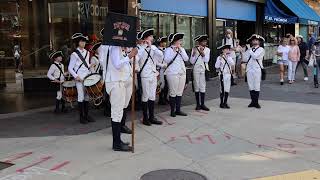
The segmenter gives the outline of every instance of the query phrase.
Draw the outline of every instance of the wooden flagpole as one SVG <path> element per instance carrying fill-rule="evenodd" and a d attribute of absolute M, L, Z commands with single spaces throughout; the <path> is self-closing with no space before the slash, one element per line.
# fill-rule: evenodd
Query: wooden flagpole
<path fill-rule="evenodd" d="M 132 136 L 131 142 L 132 146 L 132 153 L 134 153 L 135 147 L 135 121 L 136 117 L 135 108 L 135 94 L 136 90 L 135 81 L 136 77 L 135 68 L 136 57 L 134 56 L 132 68 L 133 72 L 132 73 L 133 75 L 132 82 L 133 80 L 132 85 L 132 90 L 131 107 L 131 120 Z"/>

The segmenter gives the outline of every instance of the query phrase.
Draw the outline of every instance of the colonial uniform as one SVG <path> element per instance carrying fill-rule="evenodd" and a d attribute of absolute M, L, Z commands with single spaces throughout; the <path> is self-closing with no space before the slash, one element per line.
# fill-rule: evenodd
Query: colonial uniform
<path fill-rule="evenodd" d="M 220 88 L 220 108 L 224 108 L 228 109 L 230 108 L 227 102 L 229 95 L 231 83 L 232 70 L 232 66 L 235 64 L 231 56 L 221 53 L 221 54 L 217 59 L 215 65 L 215 67 L 218 71 L 219 69 Z M 219 46 L 218 50 L 229 49 L 230 49 L 230 45 Z"/>
<path fill-rule="evenodd" d="M 89 122 L 94 122 L 94 120 L 93 119 L 89 117 L 88 113 L 89 105 L 89 97 L 86 92 L 85 89 L 83 82 L 83 81 L 87 75 L 88 76 L 91 72 L 90 71 L 90 54 L 86 49 L 77 47 L 77 49 L 71 54 L 70 58 L 70 62 L 68 68 L 69 73 L 75 78 L 75 79 L 79 77 L 81 81 L 76 81 L 76 85 L 78 96 L 78 102 L 80 118 L 80 123 L 85 124 Z M 72 37 L 77 46 L 79 46 L 79 42 L 82 41 L 88 41 L 88 37 L 87 37 L 80 33 L 75 33 Z"/>
<path fill-rule="evenodd" d="M 210 49 L 206 47 L 197 46 L 193 48 L 191 53 L 192 55 L 190 59 L 191 64 L 193 64 L 193 88 L 195 92 L 196 101 L 197 103 L 196 110 L 201 110 L 209 111 L 209 108 L 206 107 L 204 101 L 205 101 L 206 81 L 205 73 L 206 69 L 206 63 L 208 63 L 210 59 Z M 206 35 L 199 35 L 201 36 L 197 36 L 194 40 L 198 42 L 206 41 L 209 37 Z M 200 95 L 201 97 L 201 105 L 200 102 Z M 203 48 L 203 50 L 200 49 Z"/>
<path fill-rule="evenodd" d="M 223 39 L 222 44 L 223 45 L 230 45 L 230 49 L 236 48 L 236 44 L 235 39 L 231 36 L 232 37 L 227 37 L 227 36 Z M 236 54 L 234 50 L 230 50 L 229 55 L 233 60 L 236 64 Z M 231 76 L 231 85 L 234 86 L 232 85 L 237 85 L 234 80 L 234 78 L 232 74 Z M 231 33 L 233 32 L 229 29 L 227 29 L 227 33 L 233 34 Z M 233 66 L 232 68 L 234 68 Z"/>
<path fill-rule="evenodd" d="M 154 57 L 159 56 L 162 60 L 163 54 L 156 46 L 152 45 L 148 47 L 146 46 L 148 45 L 141 45 L 138 53 L 139 59 L 140 75 L 142 86 L 142 98 L 143 120 L 143 124 L 149 126 L 152 124 L 157 124 L 161 125 L 162 123 L 163 122 L 157 120 L 154 116 L 154 104 L 156 96 L 157 81 L 157 77 L 159 74 L 156 68 L 158 63 L 157 61 L 159 58 Z M 141 39 L 145 39 L 153 35 L 154 30 L 153 29 L 150 29 L 143 31 L 141 35 Z M 149 117 L 148 114 L 148 109 L 149 111 Z"/>
<path fill-rule="evenodd" d="M 160 47 L 160 44 L 168 41 L 168 39 L 165 35 L 165 37 L 161 37 L 157 40 L 158 46 L 159 44 L 158 48 L 161 52 L 162 50 L 163 55 L 162 57 L 158 56 L 157 55 L 158 60 L 156 61 L 160 62 L 158 68 L 158 69 L 160 76 L 159 81 L 160 79 L 160 87 L 159 102 L 157 102 L 161 105 L 166 105 L 168 100 L 167 101 L 168 93 L 168 84 L 166 79 L 165 72 L 164 74 L 167 64 L 164 60 L 164 52 L 166 48 L 164 47 Z"/>
<path fill-rule="evenodd" d="M 59 112 L 59 107 L 61 102 L 62 107 L 61 108 L 61 112 L 64 112 L 65 108 L 65 103 L 63 99 L 62 98 L 62 83 L 63 83 L 65 78 L 64 75 L 64 66 L 61 62 L 54 60 L 58 57 L 63 57 L 63 55 L 62 51 L 58 51 L 51 53 L 49 56 L 50 59 L 54 61 L 50 67 L 47 73 L 47 77 L 52 81 L 58 80 L 59 82 L 60 83 L 53 82 L 57 90 L 56 103 L 55 109 L 54 111 L 55 113 Z"/>
<path fill-rule="evenodd" d="M 171 112 L 171 116 L 174 117 L 177 115 L 185 116 L 188 115 L 181 111 L 181 102 L 186 80 L 186 68 L 184 62 L 189 60 L 189 58 L 184 48 L 181 47 L 179 48 L 173 45 L 173 43 L 179 40 L 183 39 L 184 34 L 182 33 L 177 33 L 175 34 L 171 34 L 169 37 L 169 41 L 172 45 L 170 47 L 166 48 L 164 55 L 164 61 L 168 64 L 167 68 L 165 72 L 168 82 L 169 86 L 170 102 Z"/>
<path fill-rule="evenodd" d="M 263 48 L 258 45 L 258 46 L 253 47 L 247 49 L 249 56 L 247 59 L 243 59 L 247 64 L 246 68 L 247 80 L 249 88 L 251 99 L 252 100 L 248 107 L 252 107 L 261 108 L 261 107 L 258 102 L 260 91 L 261 78 L 262 74 L 263 64 L 263 60 L 265 52 L 264 48 Z M 264 41 L 264 38 L 259 35 L 253 34 L 247 41 L 251 43 L 252 40 L 256 39 L 260 41 L 260 43 Z"/>
<path fill-rule="evenodd" d="M 105 86 L 106 90 L 110 97 L 111 109 L 111 114 L 113 137 L 113 149 L 116 151 L 130 151 L 131 148 L 126 144 L 121 141 L 121 133 L 124 122 L 123 120 L 124 114 L 124 110 L 129 104 L 131 98 L 132 92 L 132 69 L 129 58 L 126 51 L 124 51 L 121 47 L 115 46 L 101 45 L 100 49 L 99 58 L 100 62 L 103 66 L 103 78 L 105 82 Z"/>
<path fill-rule="evenodd" d="M 93 55 L 91 58 L 90 62 L 93 66 L 90 69 L 91 73 L 100 73 L 98 74 L 102 75 L 102 69 L 99 61 L 98 54 L 98 48 L 100 47 L 101 43 L 101 42 L 94 44 L 92 48 L 91 47 L 90 51 L 95 53 Z"/>

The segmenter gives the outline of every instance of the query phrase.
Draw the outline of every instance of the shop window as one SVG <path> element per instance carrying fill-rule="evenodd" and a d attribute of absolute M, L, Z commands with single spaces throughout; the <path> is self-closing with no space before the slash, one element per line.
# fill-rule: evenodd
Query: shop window
<path fill-rule="evenodd" d="M 142 17 L 141 18 L 141 30 L 144 30 L 152 28 L 155 29 L 155 35 L 159 34 L 158 33 L 158 14 L 152 13 L 141 13 Z"/>
<path fill-rule="evenodd" d="M 216 45 L 217 47 L 221 46 L 223 38 L 224 38 L 224 27 L 225 21 L 221 20 L 217 20 L 216 23 L 216 32 L 217 38 Z"/>
<path fill-rule="evenodd" d="M 196 36 L 204 34 L 206 34 L 206 19 L 204 18 L 193 17 L 192 20 L 192 28 L 191 26 L 192 32 L 192 48 L 195 45 L 193 40 Z"/>
<path fill-rule="evenodd" d="M 175 16 L 173 15 L 164 14 L 160 14 L 159 27 L 159 35 L 162 36 L 168 36 L 169 34 L 174 32 L 175 28 L 175 23 L 174 25 L 175 20 Z"/>
<path fill-rule="evenodd" d="M 191 30 L 190 26 L 191 22 L 189 21 L 191 21 L 190 17 L 184 16 L 178 16 L 177 19 L 177 32 L 182 33 L 184 33 L 184 38 L 183 43 L 184 43 L 183 45 L 185 49 L 191 49 L 192 45 L 191 47 Z"/>

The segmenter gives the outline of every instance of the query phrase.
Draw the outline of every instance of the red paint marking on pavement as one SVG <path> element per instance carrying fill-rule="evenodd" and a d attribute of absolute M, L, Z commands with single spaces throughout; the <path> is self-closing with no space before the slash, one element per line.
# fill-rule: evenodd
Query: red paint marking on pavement
<path fill-rule="evenodd" d="M 176 137 L 171 137 L 169 141 L 168 142 L 168 143 L 176 140 Z"/>
<path fill-rule="evenodd" d="M 255 153 L 249 152 L 247 152 L 245 153 L 257 156 L 266 158 L 271 160 L 275 160 L 274 159 L 268 156 Z"/>
<path fill-rule="evenodd" d="M 299 141 L 290 139 L 282 138 L 278 137 L 275 139 L 279 140 L 283 140 L 291 142 L 293 142 L 305 145 L 314 147 L 319 145 L 315 144 L 311 143 L 313 144 L 311 144 Z"/>
<path fill-rule="evenodd" d="M 211 135 L 203 135 L 196 138 L 196 139 L 200 141 L 204 141 L 202 140 L 207 137 L 209 141 L 211 144 L 215 144 L 216 142 L 212 139 Z"/>
<path fill-rule="evenodd" d="M 191 137 L 188 135 L 184 135 L 180 137 L 186 137 L 188 139 L 189 143 L 194 144 Z"/>
<path fill-rule="evenodd" d="M 291 148 L 291 149 L 296 147 L 292 144 L 276 144 L 281 148 L 287 148 L 287 149 Z"/>
<path fill-rule="evenodd" d="M 48 156 L 48 157 L 41 158 L 41 160 L 30 165 L 26 167 L 16 170 L 16 172 L 21 172 L 19 173 L 25 172 L 23 171 L 29 168 L 40 164 L 46 161 L 47 161 L 52 158 L 52 156 Z"/>
<path fill-rule="evenodd" d="M 60 169 L 70 163 L 70 161 L 66 161 L 62 163 L 57 165 L 50 169 L 52 171 L 54 171 Z"/>
<path fill-rule="evenodd" d="M 8 157 L 9 159 L 3 162 L 8 163 L 10 163 L 15 160 L 23 158 L 32 154 L 34 153 L 32 152 L 25 152 L 27 153 L 22 153 L 15 155 L 11 156 L 12 157 L 11 159 L 10 156 Z"/>
<path fill-rule="evenodd" d="M 164 121 L 167 125 L 174 125 L 176 123 L 174 122 L 170 123 L 167 119 L 159 115 L 157 116 Z"/>
<path fill-rule="evenodd" d="M 208 115 L 208 113 L 201 110 L 195 110 L 195 112 L 203 114 Z"/>
<path fill-rule="evenodd" d="M 276 147 L 266 145 L 260 144 L 258 146 L 259 148 L 266 147 L 271 148 L 284 152 L 292 154 L 297 154 L 297 151 L 293 150 L 293 151 L 288 150 L 284 150 Z"/>
<path fill-rule="evenodd" d="M 313 139 L 317 139 L 320 140 L 320 138 L 318 137 L 316 137 L 305 135 L 305 137 Z"/>

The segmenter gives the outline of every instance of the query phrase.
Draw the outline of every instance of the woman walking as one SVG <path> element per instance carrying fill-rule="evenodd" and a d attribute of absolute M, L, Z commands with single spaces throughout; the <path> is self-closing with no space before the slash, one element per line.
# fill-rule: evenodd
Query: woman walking
<path fill-rule="evenodd" d="M 297 40 L 295 38 L 291 38 L 290 41 L 289 46 L 290 48 L 288 56 L 289 57 L 288 70 L 288 76 L 289 84 L 290 84 L 294 83 L 295 79 L 296 68 L 299 60 L 300 60 L 300 53 L 299 46 L 297 44 Z"/>
<path fill-rule="evenodd" d="M 288 65 L 288 55 L 290 50 L 290 46 L 289 48 L 287 40 L 288 39 L 284 38 L 281 41 L 281 45 L 279 45 L 277 50 L 277 54 L 280 58 L 278 59 L 277 64 L 279 65 L 280 81 L 280 85 L 283 85 L 284 83 L 284 79 L 285 71 Z"/>

